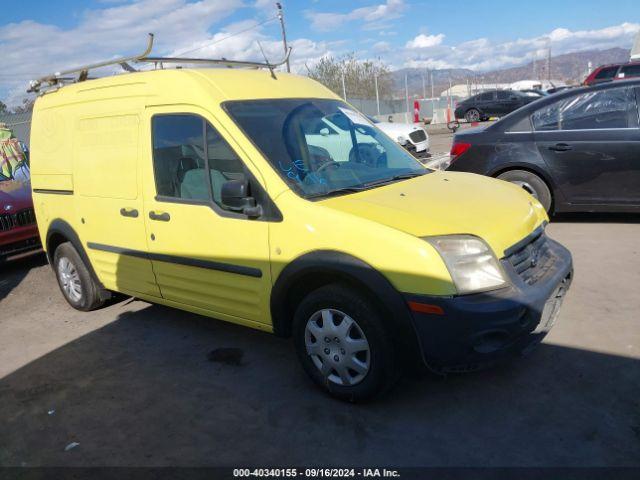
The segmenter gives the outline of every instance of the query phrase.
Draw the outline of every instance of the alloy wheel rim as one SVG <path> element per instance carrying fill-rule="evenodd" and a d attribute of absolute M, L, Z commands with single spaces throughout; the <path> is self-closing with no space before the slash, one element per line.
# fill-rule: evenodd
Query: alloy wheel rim
<path fill-rule="evenodd" d="M 539 200 L 538 194 L 536 191 L 528 182 L 524 181 L 514 181 L 511 183 L 513 183 L 521 187 L 537 200 Z"/>
<path fill-rule="evenodd" d="M 305 329 L 305 345 L 307 353 L 316 367 L 327 381 L 343 386 L 352 386 L 361 382 L 369 372 L 371 361 L 370 346 L 362 330 L 355 320 L 345 313 L 335 309 L 323 309 L 314 313 L 307 322 Z"/>
<path fill-rule="evenodd" d="M 67 297 L 74 302 L 80 301 L 82 297 L 82 288 L 79 274 L 74 264 L 66 257 L 62 257 L 58 264 L 58 275 L 62 289 Z"/>

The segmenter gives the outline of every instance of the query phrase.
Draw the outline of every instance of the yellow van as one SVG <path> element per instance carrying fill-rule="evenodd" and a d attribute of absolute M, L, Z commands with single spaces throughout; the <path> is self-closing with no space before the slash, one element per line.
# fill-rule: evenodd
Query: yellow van
<path fill-rule="evenodd" d="M 304 370 L 319 385 L 337 397 L 357 402 L 388 388 L 408 362 L 422 362 L 436 372 L 471 370 L 530 349 L 551 329 L 572 275 L 571 253 L 543 233 L 548 219 L 543 207 L 526 192 L 509 183 L 470 174 L 429 171 L 354 108 L 310 78 L 261 70 L 206 68 L 166 68 L 78 82 L 53 88 L 35 102 L 31 138 L 33 196 L 41 239 L 66 301 L 83 312 L 99 308 L 113 291 L 292 338 Z"/>

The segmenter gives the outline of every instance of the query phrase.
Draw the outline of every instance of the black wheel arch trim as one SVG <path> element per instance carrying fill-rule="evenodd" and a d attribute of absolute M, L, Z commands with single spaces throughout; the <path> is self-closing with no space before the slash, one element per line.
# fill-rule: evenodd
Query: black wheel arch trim
<path fill-rule="evenodd" d="M 59 234 L 72 244 L 80 256 L 93 280 L 99 287 L 101 291 L 106 291 L 106 290 L 98 278 L 82 244 L 75 230 L 65 221 L 61 219 L 54 219 L 49 225 L 46 236 L 46 254 L 51 267 L 54 268 L 53 253 L 50 248 L 51 239 L 55 234 Z"/>
<path fill-rule="evenodd" d="M 367 263 L 351 255 L 342 252 L 330 250 L 320 250 L 304 254 L 291 262 L 285 267 L 276 280 L 272 291 L 270 303 L 274 330 L 275 335 L 286 337 L 290 336 L 293 312 L 287 310 L 289 295 L 293 287 L 306 276 L 315 274 L 335 276 L 336 281 L 346 281 L 357 286 L 362 286 L 382 304 L 391 316 L 391 320 L 394 327 L 393 332 L 397 334 L 395 339 L 404 350 L 405 354 L 413 361 L 423 361 L 424 358 L 408 306 L 403 296 L 389 281 L 383 274 Z"/>

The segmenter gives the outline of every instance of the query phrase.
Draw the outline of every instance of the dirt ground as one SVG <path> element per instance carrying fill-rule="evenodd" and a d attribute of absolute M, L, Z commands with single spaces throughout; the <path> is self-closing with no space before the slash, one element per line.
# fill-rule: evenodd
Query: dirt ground
<path fill-rule="evenodd" d="M 428 375 L 407 375 L 391 393 L 367 405 L 351 405 L 332 400 L 314 387 L 299 366 L 289 342 L 264 333 L 128 298 L 93 313 L 74 312 L 64 301 L 43 255 L 0 267 L 0 465 L 57 466 L 165 466 L 366 465 L 435 466 L 640 466 L 640 218 L 627 216 L 608 218 L 581 216 L 555 220 L 548 228 L 550 235 L 569 247 L 575 258 L 575 279 L 556 326 L 534 354 L 485 372 L 438 378 Z M 239 354 L 214 363 L 207 358 L 212 349 L 237 348 Z M 64 451 L 74 441 L 80 445 Z"/>

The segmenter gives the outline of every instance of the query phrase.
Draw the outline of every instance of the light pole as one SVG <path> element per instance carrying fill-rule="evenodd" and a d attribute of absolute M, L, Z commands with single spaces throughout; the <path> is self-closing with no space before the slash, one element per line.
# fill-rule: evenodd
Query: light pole
<path fill-rule="evenodd" d="M 281 25 L 282 36 L 285 56 L 287 55 L 288 49 L 286 34 L 284 18 L 282 6 L 278 1 L 276 5 L 278 11 L 277 15 Z M 290 64 L 288 56 L 286 62 L 287 72 L 291 73 L 290 72 Z"/>

